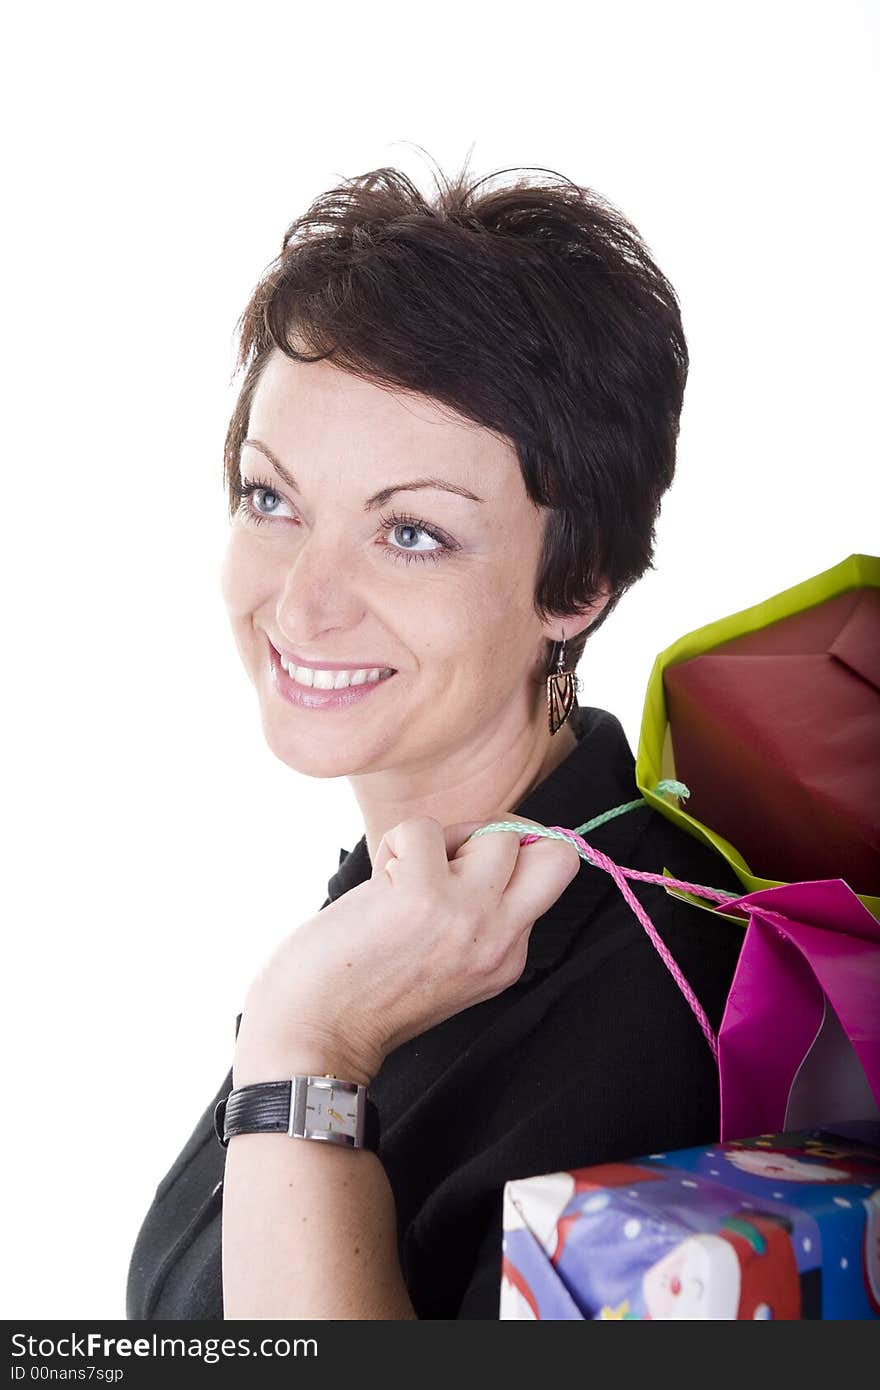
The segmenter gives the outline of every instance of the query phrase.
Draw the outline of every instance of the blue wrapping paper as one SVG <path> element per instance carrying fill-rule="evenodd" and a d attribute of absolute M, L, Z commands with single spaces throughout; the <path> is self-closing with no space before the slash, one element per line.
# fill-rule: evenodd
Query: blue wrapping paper
<path fill-rule="evenodd" d="M 505 1185 L 500 1317 L 504 1319 L 868 1319 L 880 1317 L 880 1123 L 868 1121 L 826 1129 L 771 1134 L 510 1181 Z"/>

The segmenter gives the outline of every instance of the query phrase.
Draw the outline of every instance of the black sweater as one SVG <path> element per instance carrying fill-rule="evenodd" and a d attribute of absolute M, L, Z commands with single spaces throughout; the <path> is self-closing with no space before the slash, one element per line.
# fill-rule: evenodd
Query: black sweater
<path fill-rule="evenodd" d="M 399 1255 L 406 1284 L 419 1319 L 496 1319 L 499 1311 L 502 1195 L 506 1180 L 717 1141 L 719 1121 L 718 1075 L 709 1047 L 691 1010 L 609 874 L 582 861 L 577 876 L 531 931 L 526 968 L 516 985 L 414 1038 L 389 1055 L 369 1087 L 382 1121 L 380 1154 L 396 1198 Z M 232 1089 L 231 1066 L 171 1169 L 160 1184 L 136 1241 L 129 1270 L 126 1308 L 129 1319 L 222 1319 L 221 1248 L 222 1181 L 225 1157 L 213 1130 L 213 1106 Z M 575 828 L 601 812 L 638 797 L 632 753 L 618 718 L 601 709 L 577 706 L 571 714 L 579 745 L 514 811 L 539 823 Z M 722 917 L 672 897 L 659 885 L 629 881 L 717 1029 L 742 942 L 742 928 Z M 644 803 L 589 833 L 586 840 L 626 867 L 663 872 L 739 895 L 745 890 L 722 858 Z M 371 875 L 364 837 L 341 861 L 328 886 L 327 904 Z"/>

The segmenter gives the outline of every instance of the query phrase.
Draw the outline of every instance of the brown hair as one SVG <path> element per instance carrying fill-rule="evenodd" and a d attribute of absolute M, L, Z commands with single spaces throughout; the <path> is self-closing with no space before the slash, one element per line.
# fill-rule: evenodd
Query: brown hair
<path fill-rule="evenodd" d="M 256 384 L 271 353 L 277 348 L 299 362 L 329 359 L 334 365 L 375 383 L 426 394 L 510 441 L 515 446 L 527 494 L 536 505 L 549 508 L 534 597 L 538 615 L 578 613 L 610 590 L 610 600 L 586 630 L 567 645 L 567 666 L 575 664 L 589 635 L 604 622 L 626 591 L 653 565 L 654 529 L 663 494 L 673 481 L 677 438 L 689 358 L 676 295 L 636 230 L 615 207 L 593 191 L 548 170 L 503 170 L 469 183 L 465 164 L 457 178 L 435 177 L 436 193 L 430 201 L 396 168 L 382 168 L 348 179 L 321 195 L 286 230 L 279 255 L 265 270 L 241 316 L 235 372 L 245 373 L 224 446 L 224 478 L 231 516 L 238 505 L 239 459 Z M 520 175 L 514 182 L 491 186 L 508 172 Z M 533 172 L 553 175 L 534 183 L 521 176 Z"/>

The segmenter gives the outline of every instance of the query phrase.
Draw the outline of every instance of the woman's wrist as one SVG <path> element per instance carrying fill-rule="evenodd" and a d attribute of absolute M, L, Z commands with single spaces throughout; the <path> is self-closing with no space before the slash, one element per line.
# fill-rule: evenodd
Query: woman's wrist
<path fill-rule="evenodd" d="M 320 1053 L 305 1045 L 301 1047 L 292 1044 L 284 1049 L 236 1049 L 233 1064 L 233 1086 L 236 1090 L 246 1085 L 288 1080 L 295 1075 L 334 1076 L 341 1080 L 352 1081 L 368 1087 L 373 1078 L 368 1071 L 345 1058 L 342 1054 L 325 1051 Z"/>
<path fill-rule="evenodd" d="M 301 1019 L 281 1027 L 273 1024 L 261 1006 L 259 997 L 249 996 L 244 1005 L 233 1059 L 233 1086 L 237 1089 L 246 1085 L 288 1079 L 294 1075 L 329 1075 L 368 1086 L 377 1070 L 381 1059 L 370 1062 L 340 1038 L 332 1027 L 313 1027 Z M 297 1019 L 297 1012 L 294 1005 L 289 1012 Z"/>

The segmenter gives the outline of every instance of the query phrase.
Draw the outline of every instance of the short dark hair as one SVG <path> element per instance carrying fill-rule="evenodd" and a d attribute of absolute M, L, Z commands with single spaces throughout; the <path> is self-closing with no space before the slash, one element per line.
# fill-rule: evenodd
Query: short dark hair
<path fill-rule="evenodd" d="M 550 170 L 513 169 L 469 181 L 466 164 L 455 178 L 435 177 L 436 194 L 430 200 L 397 168 L 380 168 L 344 181 L 321 195 L 286 230 L 279 255 L 265 270 L 239 320 L 235 373 L 245 374 L 225 440 L 224 475 L 231 515 L 238 504 L 239 458 L 255 389 L 268 358 L 276 348 L 298 361 L 324 360 L 369 381 L 427 395 L 510 441 L 515 447 L 527 495 L 548 510 L 534 601 L 540 617 L 583 610 L 611 590 L 606 606 L 566 651 L 576 664 L 585 643 L 652 562 L 661 498 L 673 479 L 688 359 L 678 300 L 636 229 L 602 196 Z"/>

